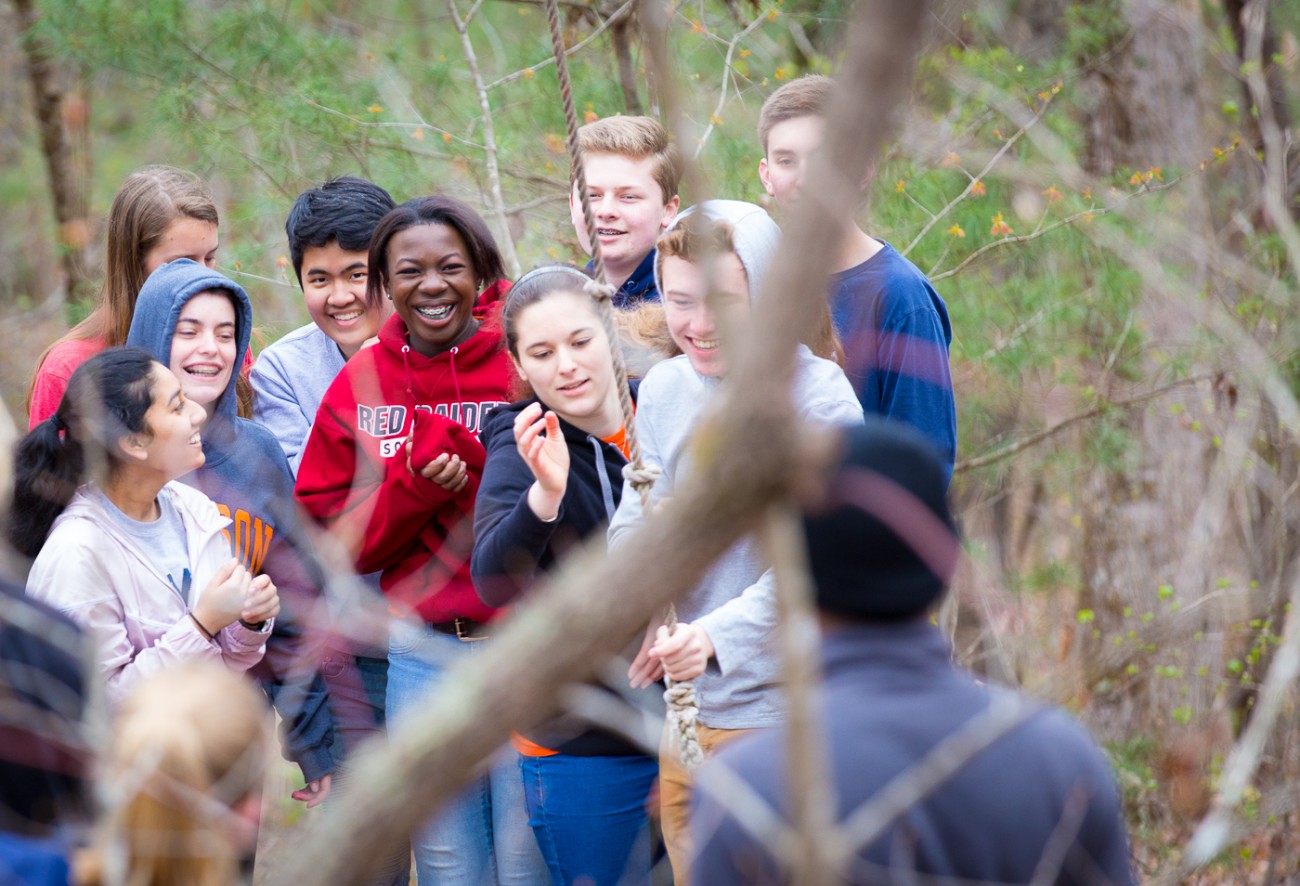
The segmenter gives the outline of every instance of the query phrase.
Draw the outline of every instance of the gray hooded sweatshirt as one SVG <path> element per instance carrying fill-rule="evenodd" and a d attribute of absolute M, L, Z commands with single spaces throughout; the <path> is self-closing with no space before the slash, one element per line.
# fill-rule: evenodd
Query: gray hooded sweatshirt
<path fill-rule="evenodd" d="M 772 573 L 754 538 L 747 535 L 724 553 L 695 589 L 676 603 L 679 621 L 695 623 L 706 630 L 716 652 L 703 675 L 695 681 L 702 723 L 712 728 L 735 729 L 774 726 L 782 721 L 784 707 L 779 685 L 780 667 L 775 641 L 777 614 Z M 661 469 L 651 495 L 652 504 L 672 497 L 678 489 L 698 481 L 690 445 L 693 431 L 719 387 L 728 381 L 699 375 L 684 355 L 656 364 L 641 382 L 635 426 L 645 463 Z M 791 398 L 803 420 L 821 426 L 860 424 L 863 414 L 856 395 L 840 367 L 799 346 Z M 740 201 L 708 201 L 695 209 L 732 225 L 734 246 L 747 276 L 752 298 L 761 291 L 764 274 L 774 254 L 781 231 L 761 207 Z M 609 530 L 611 552 L 626 542 L 644 519 L 639 495 L 627 483 Z"/>

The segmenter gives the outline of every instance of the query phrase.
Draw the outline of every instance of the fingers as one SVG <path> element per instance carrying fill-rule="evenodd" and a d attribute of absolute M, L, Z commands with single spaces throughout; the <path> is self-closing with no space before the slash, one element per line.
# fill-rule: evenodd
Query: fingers
<path fill-rule="evenodd" d="M 655 644 L 649 649 L 648 654 L 660 662 L 666 676 L 675 681 L 691 680 L 703 674 L 713 650 L 703 629 L 691 624 L 682 624 L 670 635 L 666 627 L 660 627 Z"/>
<path fill-rule="evenodd" d="M 239 617 L 247 622 L 255 624 L 273 618 L 278 614 L 280 607 L 277 590 L 268 577 L 263 575 L 254 580 L 246 596 L 243 609 Z"/>
<path fill-rule="evenodd" d="M 423 477 L 450 491 L 457 492 L 465 486 L 469 478 L 467 465 L 463 462 L 457 454 L 443 453 L 423 467 L 420 472 Z"/>
<path fill-rule="evenodd" d="M 513 424 L 514 437 L 518 443 L 521 437 L 533 424 L 541 414 L 542 410 L 540 403 L 533 403 L 520 412 Z"/>

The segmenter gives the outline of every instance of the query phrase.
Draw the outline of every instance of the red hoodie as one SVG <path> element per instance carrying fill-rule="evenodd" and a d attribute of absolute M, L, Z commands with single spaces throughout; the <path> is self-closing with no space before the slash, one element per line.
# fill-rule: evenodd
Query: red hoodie
<path fill-rule="evenodd" d="M 396 610 L 416 612 L 429 623 L 445 623 L 460 617 L 485 623 L 500 611 L 480 602 L 470 577 L 473 507 L 486 455 L 478 436 L 488 412 L 508 399 L 510 364 L 495 313 L 467 341 L 436 356 L 426 357 L 407 347 L 406 326 L 396 313 L 381 326 L 378 343 L 354 354 L 326 392 L 305 447 L 294 493 L 300 504 L 347 545 L 359 574 L 382 570 L 381 585 Z M 418 469 L 432 452 L 453 451 L 467 464 L 469 483 L 455 495 L 408 470 L 405 442 L 418 409 L 429 414 L 419 417 L 412 464 Z"/>

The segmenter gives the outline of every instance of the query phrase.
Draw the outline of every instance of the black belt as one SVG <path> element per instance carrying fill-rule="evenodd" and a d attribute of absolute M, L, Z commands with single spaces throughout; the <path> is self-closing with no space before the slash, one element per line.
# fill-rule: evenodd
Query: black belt
<path fill-rule="evenodd" d="M 473 642 L 486 639 L 488 635 L 488 625 L 458 616 L 454 620 L 442 623 L 430 623 L 428 627 L 438 632 L 456 637 L 463 642 Z"/>

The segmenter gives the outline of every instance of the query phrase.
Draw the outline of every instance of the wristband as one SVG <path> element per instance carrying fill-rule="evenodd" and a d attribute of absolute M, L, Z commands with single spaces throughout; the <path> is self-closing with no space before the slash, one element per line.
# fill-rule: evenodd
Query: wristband
<path fill-rule="evenodd" d="M 242 618 L 238 620 L 242 626 L 251 631 L 261 633 L 264 629 L 266 624 L 266 620 L 263 620 L 255 624 L 251 624 L 243 619 Z"/>
<path fill-rule="evenodd" d="M 197 617 L 194 612 L 189 612 L 190 617 L 194 623 L 209 640 L 209 641 L 216 642 L 216 637 L 212 632 L 207 629 Z"/>

